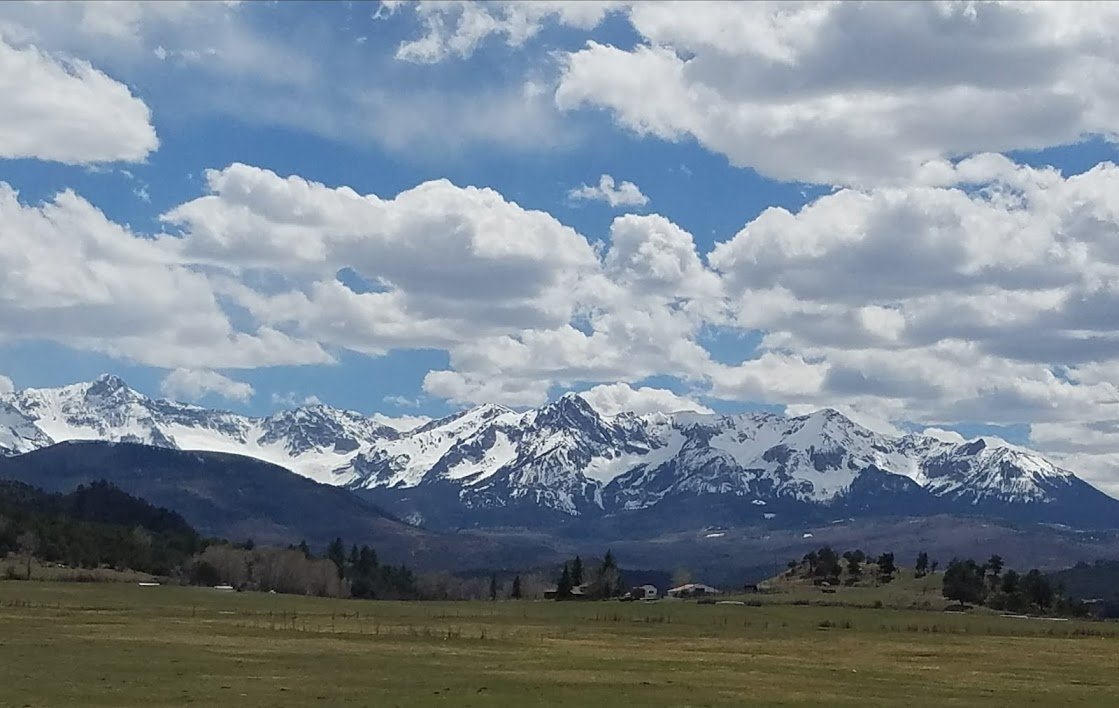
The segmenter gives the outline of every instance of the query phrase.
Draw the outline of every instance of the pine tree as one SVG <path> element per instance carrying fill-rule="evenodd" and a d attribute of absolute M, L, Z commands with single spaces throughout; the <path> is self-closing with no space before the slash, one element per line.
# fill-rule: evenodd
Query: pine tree
<path fill-rule="evenodd" d="M 849 578 L 849 583 L 853 584 L 858 581 L 862 574 L 862 570 L 859 558 L 852 554 L 846 555 L 847 565 L 847 570 Z"/>
<path fill-rule="evenodd" d="M 298 549 L 303 553 L 304 557 L 308 559 L 312 558 L 312 554 L 310 548 L 307 543 L 305 539 L 299 543 Z"/>
<path fill-rule="evenodd" d="M 357 565 L 357 573 L 362 576 L 370 576 L 376 571 L 378 564 L 377 556 L 373 549 L 363 544 L 360 550 Z"/>
<path fill-rule="evenodd" d="M 344 578 L 345 562 L 345 554 L 344 543 L 340 537 L 332 541 L 327 550 L 327 558 L 333 562 L 337 569 L 338 578 Z"/>
<path fill-rule="evenodd" d="M 348 564 L 352 567 L 357 566 L 359 559 L 359 550 L 357 545 L 353 544 L 351 548 L 348 560 Z"/>
<path fill-rule="evenodd" d="M 510 595 L 512 599 L 521 599 L 522 597 L 521 579 L 518 574 L 514 579 L 512 584 L 511 595 Z"/>
<path fill-rule="evenodd" d="M 568 599 L 571 595 L 572 585 L 569 564 L 565 563 L 559 580 L 557 584 L 556 600 L 563 600 Z"/>
<path fill-rule="evenodd" d="M 968 603 L 979 604 L 983 602 L 985 594 L 984 571 L 972 560 L 968 559 L 964 561 L 954 560 L 949 564 L 944 574 L 942 583 L 944 597 L 957 602 L 963 605 Z"/>
<path fill-rule="evenodd" d="M 491 601 L 495 601 L 497 599 L 498 587 L 496 576 L 495 574 L 492 574 L 490 580 L 490 585 L 489 592 Z"/>
<path fill-rule="evenodd" d="M 995 554 L 990 557 L 986 564 L 989 586 L 993 591 L 999 587 L 1000 576 L 1004 566 L 1004 562 L 1000 555 Z"/>
<path fill-rule="evenodd" d="M 896 572 L 896 567 L 894 563 L 894 553 L 884 553 L 879 556 L 877 560 L 879 580 L 884 583 L 888 583 L 892 581 L 894 573 Z"/>
<path fill-rule="evenodd" d="M 605 599 L 624 592 L 624 583 L 612 553 L 609 549 L 605 555 L 596 577 L 590 588 L 590 596 L 595 599 Z"/>
<path fill-rule="evenodd" d="M 577 555 L 574 559 L 571 565 L 571 581 L 573 586 L 576 587 L 583 584 L 583 564 L 580 556 Z"/>
<path fill-rule="evenodd" d="M 918 555 L 915 565 L 915 577 L 920 578 L 928 574 L 929 562 L 928 554 L 922 551 Z"/>

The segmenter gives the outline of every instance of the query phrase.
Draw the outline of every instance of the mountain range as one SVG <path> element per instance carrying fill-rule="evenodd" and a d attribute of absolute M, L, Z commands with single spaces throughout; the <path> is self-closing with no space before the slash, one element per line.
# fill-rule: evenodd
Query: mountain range
<path fill-rule="evenodd" d="M 682 528 L 727 524 L 792 524 L 856 517 L 968 514 L 1087 527 L 1119 528 L 1119 502 L 1034 452 L 992 439 L 952 442 L 917 434 L 894 436 L 871 431 L 830 408 L 796 418 L 767 413 L 728 415 L 677 413 L 603 415 L 574 393 L 539 408 L 523 411 L 485 404 L 407 430 L 384 424 L 384 419 L 314 404 L 259 418 L 146 397 L 115 376 L 104 375 L 91 382 L 0 394 L 0 455 L 19 456 L 65 441 L 88 440 L 131 443 L 170 450 L 194 450 L 254 457 L 321 483 L 349 490 L 413 525 L 441 531 L 475 527 L 557 528 L 566 533 L 616 526 Z"/>

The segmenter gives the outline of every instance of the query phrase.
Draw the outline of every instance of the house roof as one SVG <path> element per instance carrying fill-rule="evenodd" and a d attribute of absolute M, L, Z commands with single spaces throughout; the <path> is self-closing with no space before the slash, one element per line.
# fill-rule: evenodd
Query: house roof
<path fill-rule="evenodd" d="M 702 583 L 688 583 L 668 590 L 669 593 L 686 592 L 701 589 L 707 592 L 719 592 L 716 588 Z"/>

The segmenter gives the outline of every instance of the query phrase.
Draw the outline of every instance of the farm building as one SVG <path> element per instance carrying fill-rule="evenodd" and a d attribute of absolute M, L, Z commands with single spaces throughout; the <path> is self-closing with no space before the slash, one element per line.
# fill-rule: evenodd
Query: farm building
<path fill-rule="evenodd" d="M 677 598 L 681 598 L 702 597 L 710 595 L 720 594 L 721 591 L 711 586 L 699 583 L 689 583 L 668 590 L 666 594 L 670 597 Z"/>
<path fill-rule="evenodd" d="M 648 584 L 639 586 L 635 586 L 628 591 L 626 598 L 633 600 L 654 600 L 658 599 L 659 593 L 658 589 L 654 585 Z"/>
<path fill-rule="evenodd" d="M 587 599 L 588 584 L 586 583 L 573 587 L 570 592 L 570 598 L 578 600 Z M 558 588 L 554 587 L 544 590 L 544 599 L 556 599 L 558 592 Z"/>

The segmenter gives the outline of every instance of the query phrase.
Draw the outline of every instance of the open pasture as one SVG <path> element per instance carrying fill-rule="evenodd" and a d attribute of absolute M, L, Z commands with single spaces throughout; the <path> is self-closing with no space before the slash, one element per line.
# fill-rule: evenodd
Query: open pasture
<path fill-rule="evenodd" d="M 224 592 L 199 588 L 0 581 L 0 706 L 132 705 L 355 706 L 700 705 L 1119 705 L 1119 624 L 1045 621 L 924 611 L 805 605 L 698 605 L 692 602 L 620 603 L 530 602 L 393 603 Z"/>

